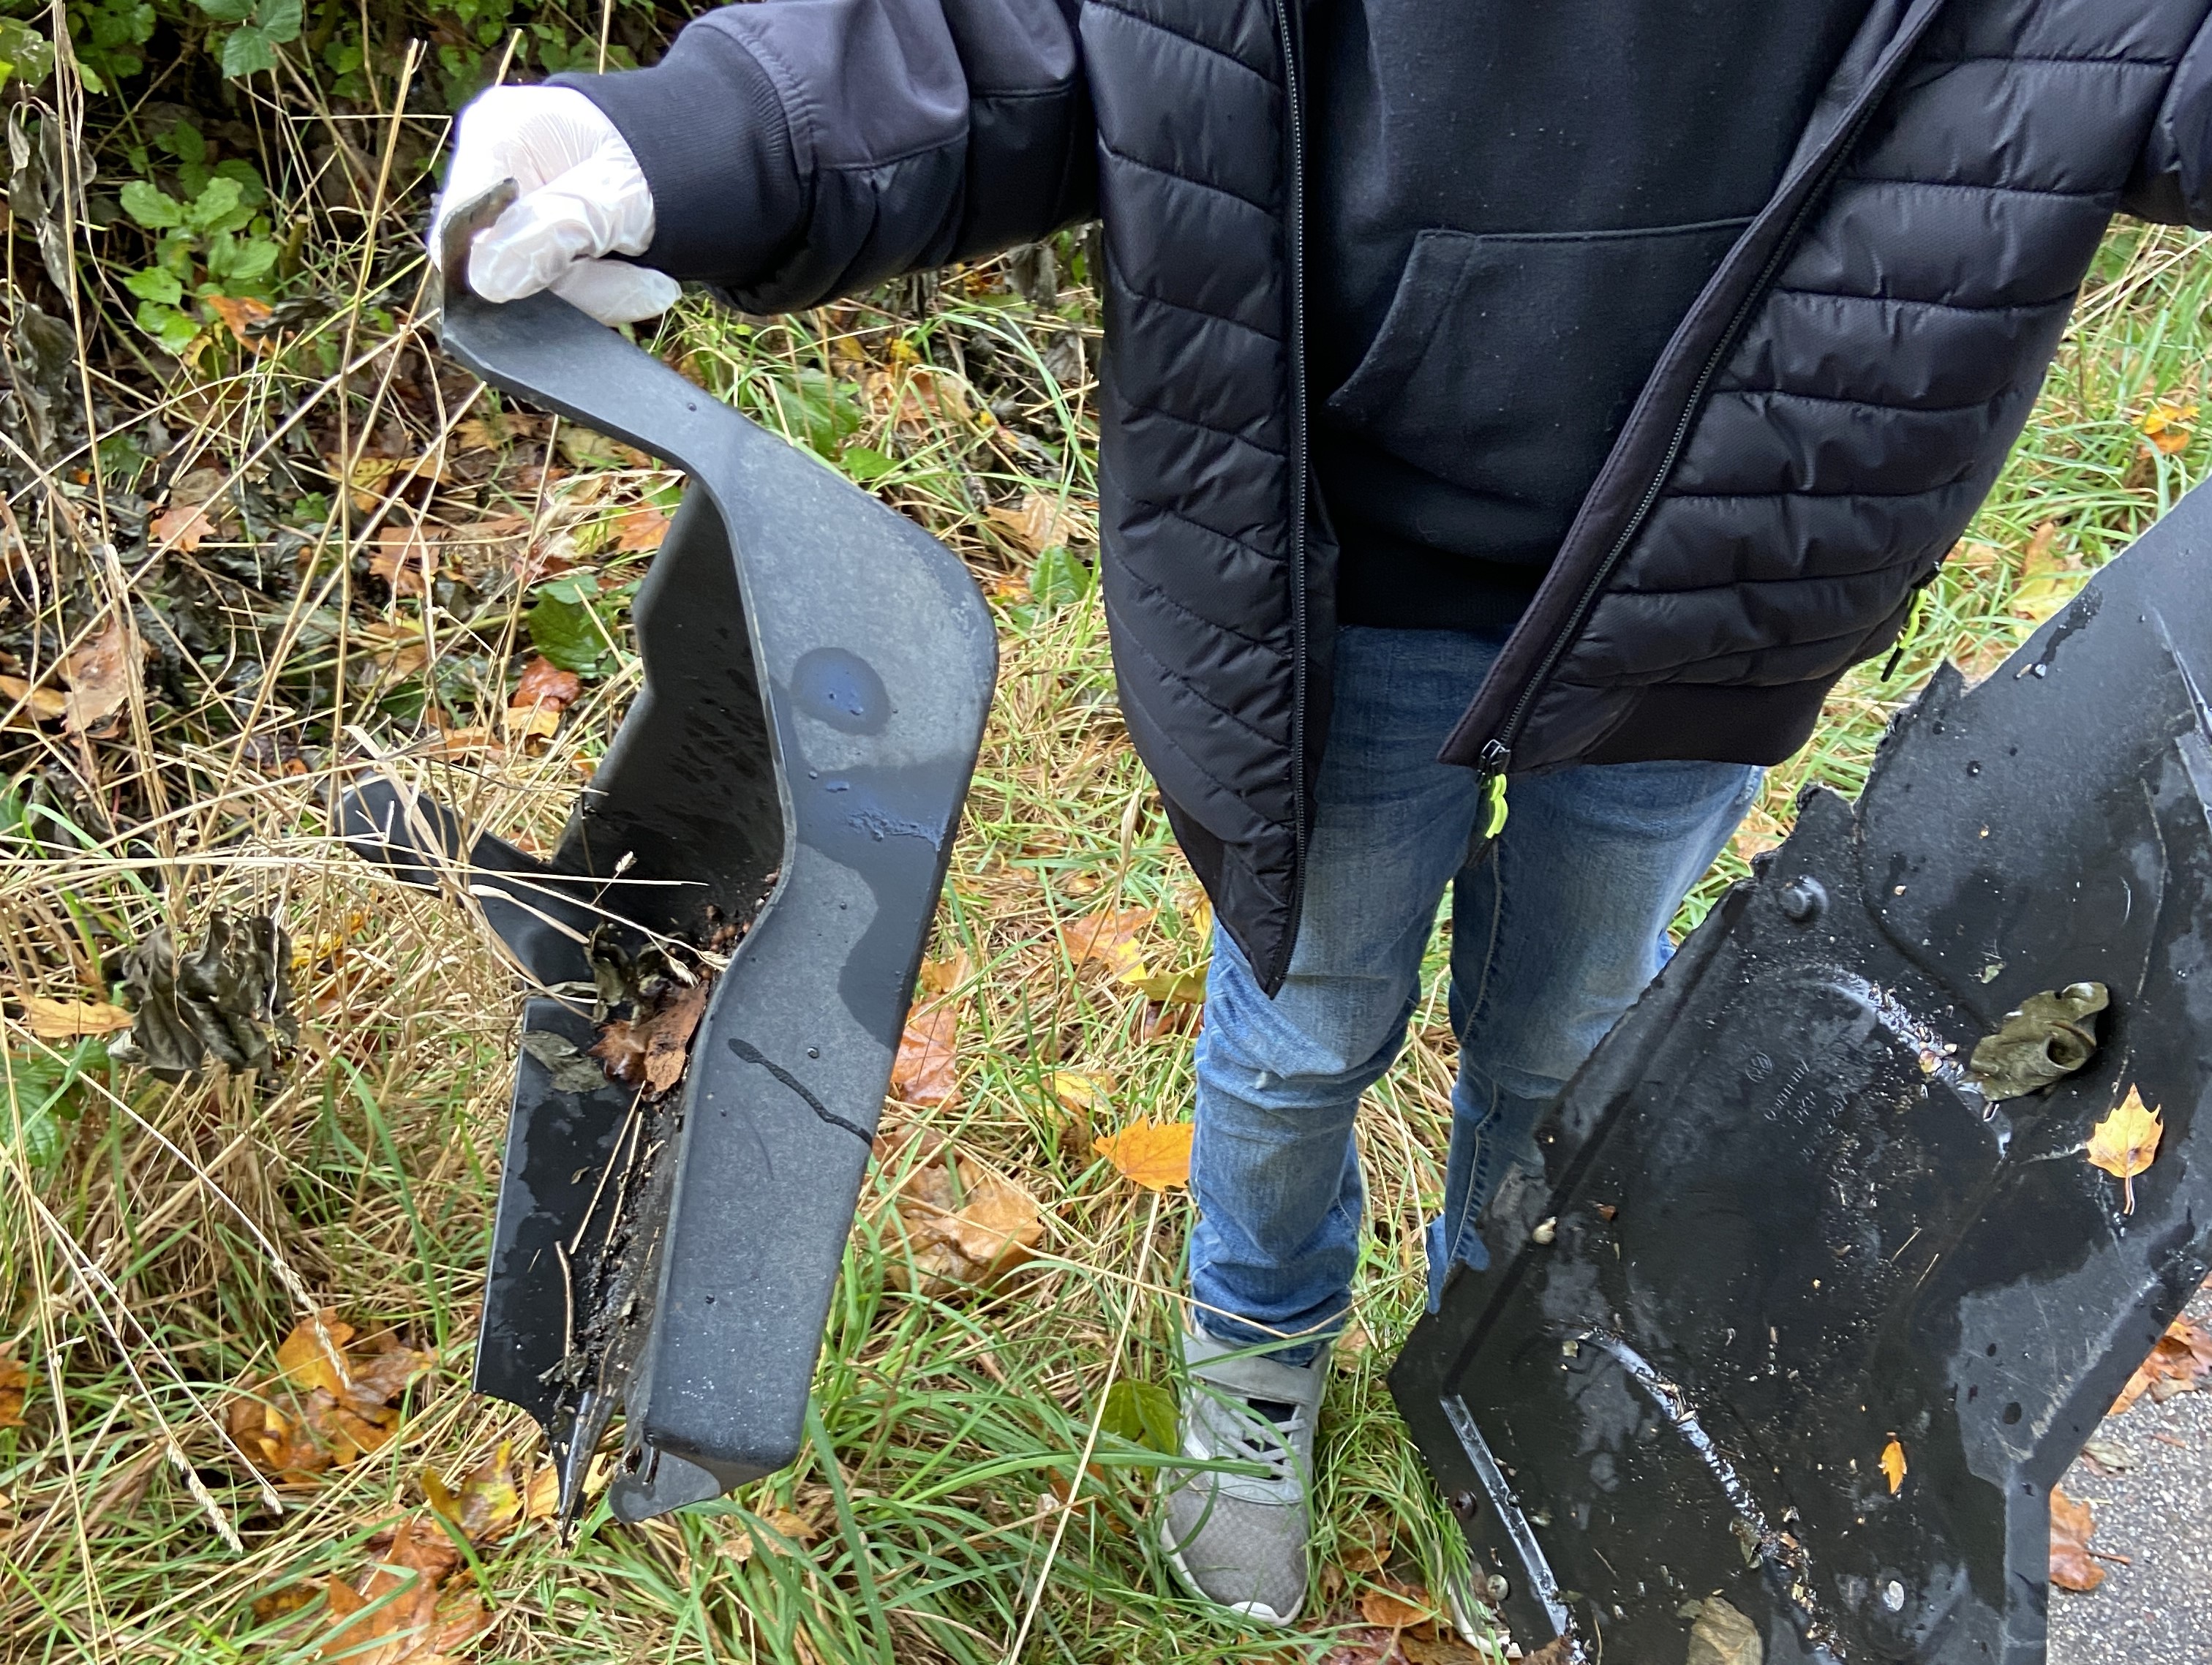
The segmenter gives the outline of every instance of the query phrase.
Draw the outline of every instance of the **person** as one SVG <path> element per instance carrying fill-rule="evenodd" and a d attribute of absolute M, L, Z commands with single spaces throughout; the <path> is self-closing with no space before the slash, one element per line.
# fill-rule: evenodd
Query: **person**
<path fill-rule="evenodd" d="M 1101 219 L 1107 343 L 1098 377 L 1103 587 L 1125 721 L 1219 920 L 1198 1054 L 1183 1441 L 1192 1458 L 1241 1461 L 1180 1472 L 1160 1510 L 1164 1545 L 1194 1590 L 1252 1620 L 1290 1623 L 1306 1598 L 1314 1432 L 1328 1345 L 1346 1314 L 1362 1208 L 1354 1108 L 1400 1048 L 1439 903 L 1451 889 L 1450 1017 L 1460 1046 L 1445 1199 L 1428 1237 L 1431 1285 L 1486 1257 L 1476 1221 L 1503 1180 L 1536 1169 L 1536 1117 L 1658 968 L 1664 926 L 1778 763 L 1804 744 L 1838 676 L 1890 646 L 2005 461 L 2113 214 L 2212 227 L 2212 0 L 762 0 L 700 16 L 652 68 L 487 91 L 460 117 L 446 203 L 511 176 L 524 193 L 471 246 L 468 279 L 495 301 L 550 289 L 611 323 L 652 315 L 694 279 L 757 313 L 793 309 Z"/>

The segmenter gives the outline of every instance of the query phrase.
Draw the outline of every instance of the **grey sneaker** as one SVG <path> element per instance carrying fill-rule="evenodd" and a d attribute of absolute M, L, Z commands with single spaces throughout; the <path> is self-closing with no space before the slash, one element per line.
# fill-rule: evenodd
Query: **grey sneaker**
<path fill-rule="evenodd" d="M 1200 1460 L 1233 1460 L 1260 1466 L 1261 1473 L 1184 1471 L 1173 1478 L 1164 1500 L 1163 1547 L 1182 1582 L 1200 1596 L 1263 1625 L 1288 1626 L 1304 1606 L 1309 1576 L 1308 1551 L 1315 1430 L 1327 1375 L 1328 1347 L 1307 1367 L 1291 1366 L 1188 1331 L 1182 1343 L 1188 1382 L 1179 1423 L 1184 1453 Z"/>

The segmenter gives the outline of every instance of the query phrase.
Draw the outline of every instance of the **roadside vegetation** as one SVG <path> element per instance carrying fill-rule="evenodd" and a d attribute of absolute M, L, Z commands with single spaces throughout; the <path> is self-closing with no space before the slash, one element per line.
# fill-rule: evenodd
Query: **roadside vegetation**
<path fill-rule="evenodd" d="M 1176 1593 L 1145 1532 L 1188 1200 L 1115 1134 L 1184 1121 L 1207 915 L 1119 722 L 1097 594 L 1092 381 L 1099 332 L 1082 234 L 787 320 L 744 319 L 696 297 L 640 335 L 652 351 L 924 524 L 967 560 L 1002 626 L 1001 685 L 892 1104 L 824 1345 L 810 1449 L 791 1472 L 636 1529 L 591 1512 L 570 1548 L 550 1529 L 535 1427 L 466 1388 L 514 1042 L 515 987 L 469 916 L 380 879 L 334 843 L 331 805 L 349 767 L 377 757 L 526 848 L 549 845 L 638 684 L 626 613 L 681 483 L 647 457 L 490 394 L 435 354 L 419 235 L 448 112 L 489 79 L 644 56 L 678 19 L 646 6 L 337 6 L 333 0 L 107 0 L 48 9 L 0 0 L 8 179 L 0 471 L 0 1659 L 32 1661 L 905 1661 L 1461 1660 L 1433 1598 L 1462 1553 L 1389 1407 L 1382 1373 L 1419 1307 L 1419 1222 L 1440 1196 L 1451 1053 L 1439 988 L 1362 1124 L 1371 1206 L 1356 1315 L 1324 1413 L 1321 1610 L 1300 1642 L 1222 1629 Z M 1946 658 L 1981 676 L 2204 471 L 2197 414 L 2212 328 L 2212 252 L 2203 236 L 2121 226 L 2108 241 L 2026 440 L 1924 605 L 1896 664 L 1856 671 L 1684 913 L 1685 928 L 1786 829 L 1803 784 L 1856 791 L 1887 719 Z M 158 932 L 197 946 L 217 915 L 279 922 L 298 1027 L 274 1069 L 172 1081 L 114 1059 L 125 961 Z M 982 1200 L 994 1210 L 981 1255 L 924 1224 Z"/>

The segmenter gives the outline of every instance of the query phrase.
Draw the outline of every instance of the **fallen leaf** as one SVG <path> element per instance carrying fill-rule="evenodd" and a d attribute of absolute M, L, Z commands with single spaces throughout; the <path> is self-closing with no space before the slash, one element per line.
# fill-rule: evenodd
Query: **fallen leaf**
<path fill-rule="evenodd" d="M 2128 1472 L 2137 1463 L 2136 1455 L 2127 1448 L 2109 1438 L 2094 1437 L 2086 1442 L 2081 1455 L 2097 1472 L 2108 1476 Z"/>
<path fill-rule="evenodd" d="M 1893 1495 L 1899 1492 L 1907 1473 L 1907 1463 L 1904 1448 L 1898 1439 L 1892 1437 L 1882 1450 L 1880 1459 L 1880 1468 L 1888 1483 L 1890 1492 Z"/>
<path fill-rule="evenodd" d="M 910 1287 L 925 1297 L 940 1297 L 963 1286 L 990 1291 L 1030 1258 L 1043 1233 L 1038 1205 L 1028 1189 L 969 1158 L 957 1158 L 942 1142 L 926 1145 L 927 1154 L 897 1190 L 893 1218 L 906 1245 L 906 1254 L 890 1255 L 885 1274 L 894 1287 Z"/>
<path fill-rule="evenodd" d="M 1759 1632 L 1748 1618 L 1725 1601 L 1713 1595 L 1701 1601 L 1690 1632 L 1685 1665 L 1762 1665 L 1765 1644 Z"/>
<path fill-rule="evenodd" d="M 112 716 L 125 704 L 130 696 L 134 659 L 143 653 L 137 633 L 125 614 L 116 612 L 103 630 L 82 643 L 64 659 L 60 675 L 69 686 L 64 727 L 70 733 L 82 733 Z"/>
<path fill-rule="evenodd" d="M 323 1645 L 320 1658 L 349 1665 L 451 1665 L 452 1653 L 489 1628 L 492 1618 L 472 1586 L 441 1589 L 442 1583 L 459 1563 L 459 1556 L 437 1525 L 412 1517 L 402 1522 L 390 1540 L 372 1545 L 373 1565 L 352 1581 L 332 1576 L 325 1582 L 325 1605 L 337 1625 Z"/>
<path fill-rule="evenodd" d="M 1425 1604 L 1425 1592 L 1377 1584 L 1361 1591 L 1358 1604 L 1360 1613 L 1369 1624 L 1401 1630 L 1426 1621 L 1434 1616 Z"/>
<path fill-rule="evenodd" d="M 925 961 L 920 968 L 918 981 L 921 996 L 927 1000 L 935 1000 L 953 993 L 973 975 L 973 963 L 963 948 L 947 958 Z"/>
<path fill-rule="evenodd" d="M 113 1033 L 130 1028 L 134 1021 L 131 1012 L 109 1003 L 52 1000 L 34 995 L 24 996 L 27 1027 L 35 1037 L 50 1040 L 64 1039 Z"/>
<path fill-rule="evenodd" d="M 2062 1589 L 2083 1593 L 2096 1589 L 2107 1576 L 2087 1547 L 2095 1526 L 2089 1507 L 2069 1497 L 2062 1489 L 2054 1486 L 2050 1494 L 2051 1535 L 2050 1582 Z"/>
<path fill-rule="evenodd" d="M 658 549 L 664 540 L 670 524 L 670 517 L 658 508 L 645 505 L 618 516 L 614 524 L 613 547 L 618 551 L 636 552 Z"/>
<path fill-rule="evenodd" d="M 1079 972 L 1089 966 L 1102 966 L 1121 981 L 1139 982 L 1152 975 L 1136 940 L 1154 925 L 1156 914 L 1150 908 L 1134 908 L 1093 914 L 1061 927 L 1061 939 L 1074 966 Z"/>
<path fill-rule="evenodd" d="M 2182 404 L 2162 398 L 2154 403 L 2136 424 L 2162 454 L 2173 455 L 2185 450 L 2193 435 L 2193 426 L 2200 412 L 2197 403 Z"/>
<path fill-rule="evenodd" d="M 370 573 L 387 583 L 394 598 L 409 595 L 427 596 L 439 569 L 437 539 L 434 533 L 413 526 L 386 526 L 379 531 L 376 550 L 369 557 Z"/>
<path fill-rule="evenodd" d="M 955 1089 L 955 1053 L 958 1012 L 949 1006 L 935 1006 L 913 1012 L 903 1030 L 890 1079 L 891 1097 L 908 1104 L 926 1106 L 942 1104 L 952 1097 Z"/>
<path fill-rule="evenodd" d="M 1203 1006 L 1206 995 L 1207 974 L 1204 967 L 1194 971 L 1173 975 L 1155 975 L 1133 980 L 1133 985 L 1146 1000 L 1166 1004 Z"/>
<path fill-rule="evenodd" d="M 344 1467 L 388 1443 L 398 1428 L 399 1412 L 395 1401 L 409 1383 L 431 1369 L 430 1355 L 405 1346 L 389 1331 L 379 1337 L 373 1348 L 349 1349 L 356 1329 L 327 1312 L 296 1325 L 278 1348 L 276 1374 L 230 1401 L 225 1419 L 232 1437 L 258 1468 L 287 1482 L 306 1480 L 333 1466 Z"/>
<path fill-rule="evenodd" d="M 206 303 L 240 344 L 256 355 L 262 351 L 265 343 L 259 339 L 255 326 L 262 325 L 273 316 L 273 309 L 268 303 L 254 297 L 216 295 L 204 297 Z"/>
<path fill-rule="evenodd" d="M 2057 547 L 2061 528 L 2057 520 L 2046 520 L 2038 525 L 2023 554 L 2021 572 L 2011 597 L 2011 612 L 2039 624 L 2067 605 L 2086 580 L 2087 572 L 2059 554 Z"/>
<path fill-rule="evenodd" d="M 2143 1105 L 2137 1090 L 2131 1086 L 2126 1097 L 2114 1111 L 2093 1128 L 2085 1152 L 2090 1164 L 2124 1182 L 2124 1213 L 2134 1212 L 2133 1178 L 2147 1170 L 2154 1160 L 2163 1130 L 2159 1111 Z"/>
<path fill-rule="evenodd" d="M 680 1083 L 685 1068 L 690 1040 L 706 1009 L 711 990 L 711 981 L 704 978 L 688 984 L 676 984 L 630 1018 L 611 1020 L 603 1027 L 599 1039 L 590 1050 L 592 1056 L 601 1060 L 610 1078 L 659 1097 Z"/>
<path fill-rule="evenodd" d="M 1400 1638 L 1399 1648 L 1409 1665 L 1493 1665 L 1496 1655 L 1472 1647 L 1455 1635 L 1439 1633 L 1432 1638 L 1409 1632 Z"/>
<path fill-rule="evenodd" d="M 204 505 L 185 503 L 167 507 L 155 516 L 149 529 L 158 545 L 185 553 L 194 552 L 216 529 Z"/>
<path fill-rule="evenodd" d="M 24 1426 L 24 1406 L 30 1379 L 26 1367 L 10 1355 L 0 1353 L 0 1429 Z"/>
<path fill-rule="evenodd" d="M 428 1505 L 475 1545 L 525 1518 L 525 1499 L 510 1441 L 502 1440 L 491 1455 L 465 1475 L 456 1487 L 450 1487 L 434 1470 L 425 1469 L 420 1478 Z"/>
<path fill-rule="evenodd" d="M 816 1540 L 820 1533 L 806 1517 L 791 1510 L 776 1507 L 756 1514 L 758 1521 L 767 1530 L 766 1535 L 757 1535 L 753 1528 L 746 1528 L 725 1542 L 725 1553 L 733 1561 L 743 1563 L 757 1552 L 772 1553 L 786 1550 L 788 1545 L 779 1539 L 805 1547 Z"/>
<path fill-rule="evenodd" d="M 1165 1122 L 1143 1118 L 1094 1141 L 1093 1150 L 1105 1157 L 1121 1175 L 1137 1185 L 1156 1191 L 1182 1188 L 1188 1181 L 1194 1125 L 1188 1122 Z"/>
<path fill-rule="evenodd" d="M 440 459 L 428 454 L 410 459 L 364 456 L 348 467 L 338 456 L 325 459 L 332 475 L 344 479 L 356 508 L 363 513 L 372 512 L 386 498 L 415 483 L 434 485 L 446 478 Z"/>
<path fill-rule="evenodd" d="M 2131 1376 L 2107 1414 L 2117 1415 L 2126 1412 L 2148 1393 L 2157 1404 L 2180 1393 L 2197 1390 L 2212 1382 L 2212 1334 L 2185 1315 L 2175 1320 Z"/>
<path fill-rule="evenodd" d="M 992 506 L 987 512 L 991 524 L 1024 551 L 1033 556 L 1051 547 L 1064 546 L 1069 542 L 1067 505 L 1063 498 L 1030 490 L 1014 507 Z"/>
<path fill-rule="evenodd" d="M 68 698 L 59 690 L 43 685 L 34 687 L 23 678 L 0 673 L 0 696 L 11 705 L 25 708 L 34 722 L 52 721 L 64 716 L 68 709 Z"/>
<path fill-rule="evenodd" d="M 1524 1656 L 1523 1665 L 1570 1665 L 1571 1658 L 1567 1639 L 1561 1636 L 1533 1654 Z"/>
<path fill-rule="evenodd" d="M 1046 1079 L 1051 1096 L 1064 1108 L 1072 1111 L 1102 1115 L 1110 1111 L 1112 1084 L 1109 1079 L 1091 1073 L 1071 1071 L 1053 1071 Z"/>

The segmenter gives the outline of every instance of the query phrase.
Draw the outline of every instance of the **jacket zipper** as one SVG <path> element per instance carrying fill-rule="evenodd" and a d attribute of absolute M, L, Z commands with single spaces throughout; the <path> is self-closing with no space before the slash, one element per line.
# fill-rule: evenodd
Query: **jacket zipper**
<path fill-rule="evenodd" d="M 1636 509 L 1593 574 L 1537 668 L 1522 688 L 1503 725 L 1485 744 L 1478 758 L 1479 788 L 1485 804 L 1494 805 L 1486 820 L 1486 838 L 1504 824 L 1504 798 L 1501 782 L 1510 769 L 1513 746 L 1536 696 L 1581 629 L 1589 611 L 1658 501 L 1695 421 L 1705 393 L 1754 308 L 1795 247 L 1804 224 L 1823 200 L 1828 186 L 1847 162 L 1858 137 L 1880 107 L 1894 77 L 1894 69 L 1881 89 L 1866 97 L 1830 159 L 1703 365 L 1659 464 Z"/>
<path fill-rule="evenodd" d="M 1289 939 L 1294 939 L 1302 908 L 1307 839 L 1306 723 L 1308 696 L 1308 570 L 1310 460 L 1308 453 L 1304 273 L 1304 117 L 1292 0 L 1273 0 L 1283 59 L 1288 141 L 1285 168 L 1289 369 L 1291 482 L 1291 551 L 1293 637 L 1293 697 L 1291 717 L 1293 856 L 1293 880 Z"/>

